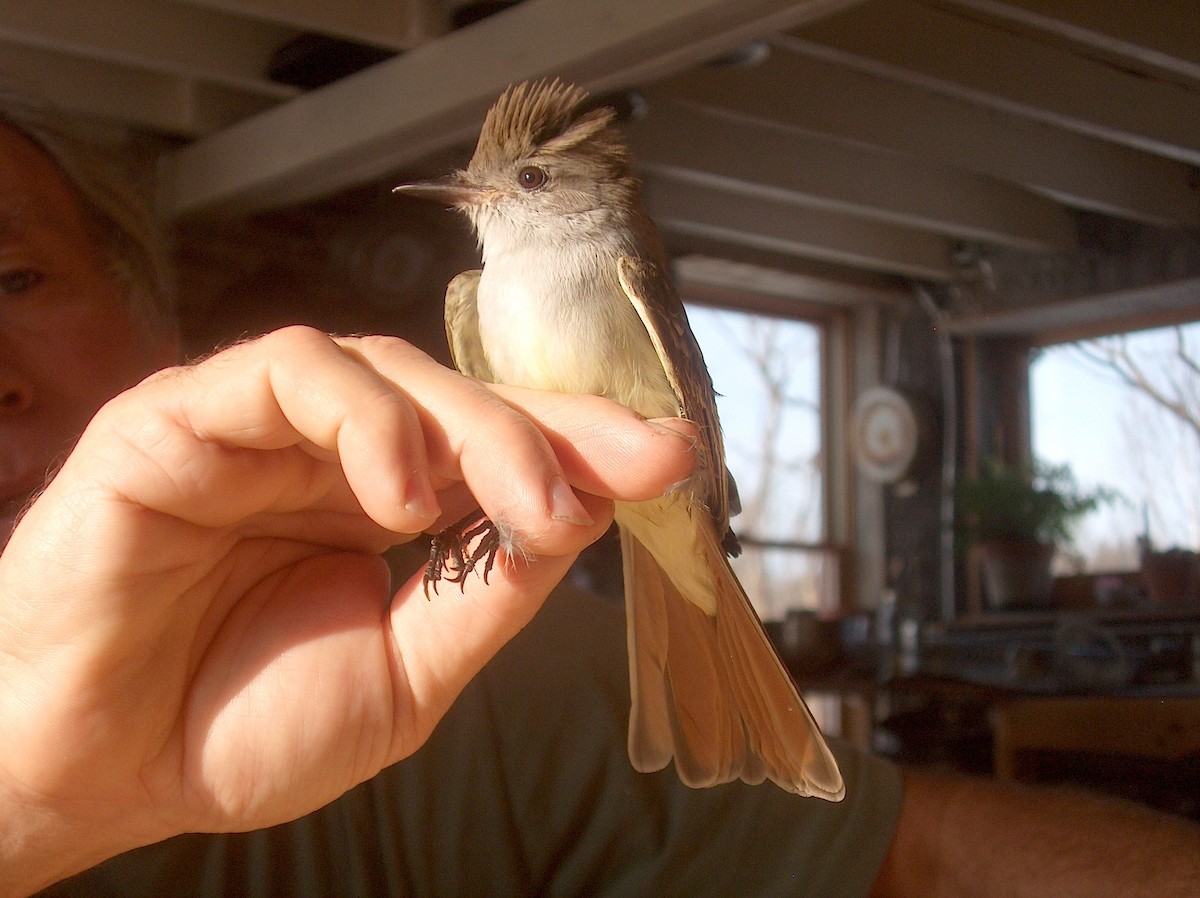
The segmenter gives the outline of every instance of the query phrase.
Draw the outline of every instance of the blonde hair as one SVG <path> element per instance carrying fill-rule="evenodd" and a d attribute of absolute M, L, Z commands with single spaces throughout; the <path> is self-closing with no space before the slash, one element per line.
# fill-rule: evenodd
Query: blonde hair
<path fill-rule="evenodd" d="M 135 318 L 153 335 L 174 335 L 176 328 L 173 285 L 161 234 L 145 190 L 139 189 L 130 160 L 109 140 L 98 139 L 98 132 L 72 120 L 48 104 L 0 87 L 0 124 L 9 127 L 33 143 L 57 166 L 82 206 L 95 243 L 109 263 L 111 273 L 127 294 Z"/>

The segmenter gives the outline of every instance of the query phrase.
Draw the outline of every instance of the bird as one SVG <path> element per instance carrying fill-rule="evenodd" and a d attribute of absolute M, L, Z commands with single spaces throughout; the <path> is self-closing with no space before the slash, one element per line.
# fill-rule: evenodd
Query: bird
<path fill-rule="evenodd" d="M 684 416 L 698 426 L 694 474 L 658 500 L 614 503 L 623 565 L 630 674 L 629 758 L 635 770 L 653 773 L 672 762 L 685 785 L 701 788 L 740 779 L 755 785 L 768 779 L 789 792 L 836 801 L 845 796 L 844 782 L 833 754 L 772 644 L 728 560 L 740 548 L 728 521 L 737 496 L 726 468 L 713 384 L 669 271 L 666 250 L 645 209 L 613 106 L 594 103 L 584 89 L 555 78 L 510 84 L 486 113 L 475 150 L 467 166 L 443 178 L 400 185 L 396 192 L 440 201 L 467 215 L 480 244 L 483 267 L 458 274 L 446 287 L 445 322 L 452 360 L 461 373 L 486 382 L 607 397 L 646 417 Z M 503 534 L 479 512 L 436 536 L 426 580 L 459 580 L 481 563 L 485 578 L 501 543 L 511 550 L 512 534 Z M 483 535 L 483 548 L 468 550 L 465 545 Z"/>

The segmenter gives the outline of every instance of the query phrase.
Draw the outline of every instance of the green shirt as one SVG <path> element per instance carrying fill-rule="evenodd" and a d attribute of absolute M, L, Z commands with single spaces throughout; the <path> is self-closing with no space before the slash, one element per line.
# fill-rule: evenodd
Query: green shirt
<path fill-rule="evenodd" d="M 42 893 L 57 896 L 354 896 L 591 896 L 720 896 L 726 898 L 807 895 L 823 898 L 867 895 L 894 832 L 901 796 L 900 776 L 894 766 L 834 743 L 847 785 L 846 800 L 835 804 L 788 794 L 769 783 L 751 788 L 739 782 L 701 791 L 683 787 L 670 767 L 656 774 L 638 774 L 629 765 L 625 746 L 629 696 L 622 609 L 592 596 L 563 589 L 469 686 L 422 749 L 326 807 L 292 823 L 246 834 L 185 835 L 120 856 Z M 432 600 L 455 601 L 452 590 Z"/>

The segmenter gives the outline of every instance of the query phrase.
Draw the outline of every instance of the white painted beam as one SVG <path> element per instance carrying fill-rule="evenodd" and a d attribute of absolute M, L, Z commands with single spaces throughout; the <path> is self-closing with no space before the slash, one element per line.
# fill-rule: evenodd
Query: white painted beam
<path fill-rule="evenodd" d="M 773 121 L 778 125 L 867 145 L 1017 183 L 1075 207 L 1161 225 L 1200 226 L 1200 203 L 1190 166 L 1004 112 L 855 69 L 837 60 L 843 56 L 806 43 L 801 54 L 791 51 L 798 43 L 781 35 L 766 60 L 754 67 L 701 68 L 664 80 L 655 89 L 659 94 L 733 114 Z"/>
<path fill-rule="evenodd" d="M 270 81 L 265 74 L 271 53 L 296 35 L 297 31 L 158 0 L 56 0 L 48 5 L 19 2 L 0 2 L 0 39 L 20 45 L 75 54 L 84 58 L 171 75 L 202 78 L 220 85 L 281 100 L 297 95 L 297 89 Z M 11 60 L 5 59 L 6 69 L 16 69 Z"/>
<path fill-rule="evenodd" d="M 4 49 L 4 59 L 15 74 L 7 79 L 9 86 L 36 96 L 52 98 L 58 108 L 189 139 L 213 131 L 261 111 L 277 101 L 271 98 L 163 73 L 142 70 L 40 49 L 10 45 Z"/>
<path fill-rule="evenodd" d="M 285 24 L 303 30 L 330 34 L 364 43 L 397 50 L 412 48 L 444 32 L 448 25 L 443 5 L 434 0 L 181 0 L 193 6 L 223 11 L 245 17 Z"/>
<path fill-rule="evenodd" d="M 1008 309 L 1002 308 L 952 318 L 948 326 L 954 334 L 997 336 L 1032 335 L 1047 343 L 1066 341 L 1124 330 L 1190 322 L 1198 320 L 1196 297 L 1200 292 L 1200 278 L 1193 277 L 1056 302 L 1048 302 Z"/>
<path fill-rule="evenodd" d="M 1200 166 L 1200 94 L 1166 79 L 1152 79 L 1107 64 L 1088 55 L 1070 53 L 1060 47 L 1033 40 L 964 16 L 958 16 L 909 0 L 873 0 L 849 14 L 812 24 L 795 33 L 803 40 L 834 49 L 857 59 L 865 68 L 951 95 L 1192 164 Z"/>
<path fill-rule="evenodd" d="M 216 209 L 245 210 L 309 199 L 379 177 L 454 143 L 473 139 L 486 108 L 508 83 L 555 74 L 597 90 L 613 89 L 680 69 L 743 43 L 848 6 L 852 0 L 661 0 L 649 5 L 636 0 L 526 0 L 522 4 L 185 147 L 166 159 L 161 173 L 163 210 L 169 217 Z"/>
<path fill-rule="evenodd" d="M 852 307 L 873 303 L 902 303 L 911 299 L 911 289 L 849 272 L 837 277 L 825 275 L 818 276 L 700 254 L 690 254 L 672 260 L 672 275 L 685 299 L 688 291 L 704 288 L 726 291 L 729 295 L 740 296 L 750 293 L 765 297 L 779 297 L 797 305 L 813 304 Z"/>
<path fill-rule="evenodd" d="M 688 257 L 705 257 L 723 260 L 735 264 L 784 272 L 814 283 L 830 283 L 855 289 L 862 296 L 872 297 L 879 302 L 910 301 L 912 294 L 911 282 L 907 277 L 861 268 L 850 268 L 842 264 L 797 255 L 793 252 L 778 252 L 758 247 L 736 244 L 723 240 L 695 234 L 659 230 L 673 262 Z M 815 301 L 821 301 L 820 295 L 811 297 Z M 723 289 L 714 284 L 712 289 Z M 836 287 L 833 295 L 838 296 Z"/>
<path fill-rule="evenodd" d="M 661 230 L 810 259 L 836 263 L 858 269 L 934 281 L 949 281 L 958 274 L 951 261 L 950 242 L 936 235 L 827 211 L 818 211 L 680 182 L 668 177 L 656 176 L 645 179 L 646 209 Z"/>
<path fill-rule="evenodd" d="M 1200 82 L 1200 11 L 1192 1 L 1132 3 L 1127 0 L 947 0 L 959 6 L 1036 29 L 1145 67 L 1155 68 Z"/>
<path fill-rule="evenodd" d="M 639 167 L 749 196 L 760 196 L 817 209 L 828 209 L 960 238 L 1037 251 L 1071 251 L 1075 246 L 1075 221 L 1059 204 L 1007 183 L 963 171 L 858 145 L 805 135 L 798 132 L 712 113 L 690 104 L 676 102 L 649 91 L 649 114 L 630 129 L 633 154 Z"/>

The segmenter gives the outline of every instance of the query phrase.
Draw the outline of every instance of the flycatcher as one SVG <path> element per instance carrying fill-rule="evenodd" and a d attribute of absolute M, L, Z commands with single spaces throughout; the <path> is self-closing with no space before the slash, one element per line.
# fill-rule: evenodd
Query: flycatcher
<path fill-rule="evenodd" d="M 442 180 L 401 186 L 396 190 L 443 201 L 467 214 L 481 242 L 483 267 L 454 277 L 446 291 L 445 318 L 452 357 L 461 373 L 489 382 L 608 397 L 649 418 L 682 415 L 700 426 L 695 474 L 662 499 L 616 505 L 623 558 L 632 700 L 628 746 L 631 762 L 639 771 L 661 770 L 673 757 L 679 777 L 689 786 L 709 786 L 739 778 L 754 784 L 769 778 L 787 791 L 839 801 L 845 788 L 835 760 L 765 633 L 726 556 L 739 548 L 729 525 L 731 495 L 712 382 L 667 269 L 667 255 L 642 203 L 612 108 L 588 109 L 584 90 L 555 81 L 519 84 L 506 90 L 486 115 L 476 150 L 466 169 Z M 465 576 L 482 558 L 463 547 L 483 531 L 469 524 L 444 538 L 435 561 Z M 497 544 L 493 534 L 485 564 L 490 565 Z M 444 540 L 459 541 L 448 553 Z"/>

